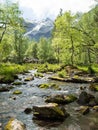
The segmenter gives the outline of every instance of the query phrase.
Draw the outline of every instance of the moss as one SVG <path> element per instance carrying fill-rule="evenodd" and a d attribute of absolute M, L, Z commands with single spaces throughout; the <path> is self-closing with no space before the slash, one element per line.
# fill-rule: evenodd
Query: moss
<path fill-rule="evenodd" d="M 19 82 L 14 82 L 13 85 L 21 85 L 23 83 Z"/>
<path fill-rule="evenodd" d="M 98 91 L 98 84 L 92 84 L 89 86 L 90 90 L 94 91 Z"/>
<path fill-rule="evenodd" d="M 94 110 L 98 112 L 98 106 L 94 106 L 93 109 Z"/>
<path fill-rule="evenodd" d="M 58 71 L 58 76 L 61 78 L 65 78 L 66 76 L 66 72 L 67 71 L 63 70 L 59 72 Z"/>
<path fill-rule="evenodd" d="M 29 81 L 34 80 L 34 77 L 28 77 L 23 80 L 25 81 Z"/>
<path fill-rule="evenodd" d="M 60 90 L 59 86 L 57 84 L 53 83 L 51 85 L 50 83 L 50 88 L 51 88 L 55 89 Z"/>
<path fill-rule="evenodd" d="M 67 95 L 65 98 L 68 104 L 69 103 L 74 101 L 78 98 L 76 96 L 69 94 L 71 95 Z"/>
<path fill-rule="evenodd" d="M 12 126 L 11 125 L 14 119 L 15 118 L 11 118 L 5 127 L 4 130 L 12 130 Z"/>
<path fill-rule="evenodd" d="M 17 95 L 22 94 L 22 92 L 18 90 L 16 90 L 12 93 Z"/>
<path fill-rule="evenodd" d="M 37 77 L 44 77 L 43 74 L 39 73 L 35 73 L 34 76 Z"/>
<path fill-rule="evenodd" d="M 74 75 L 74 77 L 72 78 L 79 79 L 79 76 L 78 75 Z"/>
<path fill-rule="evenodd" d="M 65 81 L 65 79 L 63 78 L 61 78 L 57 76 L 51 76 L 53 77 L 49 77 L 49 79 L 54 80 L 61 81 Z"/>
<path fill-rule="evenodd" d="M 53 110 L 61 116 L 64 116 L 65 115 L 63 111 L 60 109 L 58 108 L 60 107 L 54 107 Z"/>
<path fill-rule="evenodd" d="M 43 89 L 49 88 L 49 84 L 42 84 L 38 86 L 41 88 L 45 88 Z"/>

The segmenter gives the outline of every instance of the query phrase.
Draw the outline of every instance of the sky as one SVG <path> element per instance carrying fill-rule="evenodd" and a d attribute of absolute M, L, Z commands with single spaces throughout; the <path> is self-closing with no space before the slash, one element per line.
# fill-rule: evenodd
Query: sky
<path fill-rule="evenodd" d="M 63 12 L 68 11 L 70 10 L 72 13 L 81 12 L 86 12 L 90 10 L 94 5 L 95 4 L 94 0 L 9 0 L 13 2 L 18 2 L 21 10 L 22 10 L 24 18 L 32 20 L 36 19 L 37 20 L 48 18 L 55 19 L 57 15 L 58 15 L 61 8 L 63 9 Z M 0 1 L 4 1 L 5 0 L 0 0 Z"/>

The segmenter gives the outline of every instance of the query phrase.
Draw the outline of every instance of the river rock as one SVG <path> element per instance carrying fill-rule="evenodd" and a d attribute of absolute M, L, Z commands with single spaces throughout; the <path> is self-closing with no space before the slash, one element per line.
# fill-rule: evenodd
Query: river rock
<path fill-rule="evenodd" d="M 18 81 L 16 82 L 14 82 L 13 85 L 22 85 L 22 82 Z"/>
<path fill-rule="evenodd" d="M 58 90 L 60 90 L 59 86 L 58 85 L 54 83 L 49 84 L 43 83 L 45 84 L 41 84 L 37 87 L 46 89 L 50 88 Z"/>
<path fill-rule="evenodd" d="M 26 126 L 20 121 L 16 119 L 12 118 L 11 118 L 6 125 L 4 129 L 5 130 L 26 130 Z"/>
<path fill-rule="evenodd" d="M 27 108 L 23 111 L 27 114 L 30 114 L 32 112 L 32 108 Z"/>
<path fill-rule="evenodd" d="M 94 110 L 97 112 L 98 112 L 98 106 L 94 106 L 93 109 Z"/>
<path fill-rule="evenodd" d="M 2 130 L 2 123 L 0 123 L 0 130 Z"/>
<path fill-rule="evenodd" d="M 45 119 L 60 120 L 64 119 L 70 114 L 67 113 L 64 107 L 59 107 L 58 104 L 54 103 L 49 103 L 45 105 L 41 105 L 33 106 L 33 111 L 34 117 L 36 117 L 38 119 Z"/>
<path fill-rule="evenodd" d="M 30 77 L 28 77 L 23 80 L 25 81 L 29 81 L 34 80 L 34 77 L 32 76 Z"/>
<path fill-rule="evenodd" d="M 94 95 L 95 97 L 95 101 L 98 106 L 98 93 L 97 91 Z"/>
<path fill-rule="evenodd" d="M 94 96 L 90 94 L 85 91 L 82 91 L 80 95 L 79 96 L 78 100 L 77 101 L 78 103 L 84 105 L 88 105 L 91 100 L 94 99 Z"/>
<path fill-rule="evenodd" d="M 88 106 L 81 106 L 75 110 L 77 111 L 84 115 L 89 113 L 89 111 L 90 111 Z"/>
<path fill-rule="evenodd" d="M 85 77 L 81 76 L 75 75 L 69 78 L 66 78 L 65 80 L 66 82 L 79 83 L 89 83 L 94 82 L 94 81 L 93 77 L 87 77 L 83 76 Z"/>
<path fill-rule="evenodd" d="M 18 95 L 23 93 L 19 90 L 16 90 L 12 93 Z"/>
<path fill-rule="evenodd" d="M 91 84 L 89 87 L 90 90 L 94 91 L 98 91 L 98 84 Z"/>
<path fill-rule="evenodd" d="M 4 92 L 9 91 L 11 90 L 7 87 L 0 87 L 0 92 Z"/>
<path fill-rule="evenodd" d="M 55 95 L 47 97 L 45 101 L 47 102 L 51 102 L 61 104 L 67 104 L 75 101 L 77 98 L 76 96 L 69 94 L 71 95 Z"/>

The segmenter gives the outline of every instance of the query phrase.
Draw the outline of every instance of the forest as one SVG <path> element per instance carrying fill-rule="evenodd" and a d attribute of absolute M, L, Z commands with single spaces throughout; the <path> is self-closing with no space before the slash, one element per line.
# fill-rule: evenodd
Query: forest
<path fill-rule="evenodd" d="M 51 33 L 51 37 L 47 38 L 46 37 L 42 37 L 38 40 L 33 39 L 33 40 L 26 36 L 26 30 L 25 21 L 22 12 L 19 8 L 19 3 L 13 3 L 8 1 L 0 5 L 0 130 L 65 130 L 98 130 L 98 4 L 92 7 L 88 12 L 84 13 L 78 12 L 74 14 L 70 11 L 65 12 L 61 8 L 53 24 L 53 28 Z"/>
<path fill-rule="evenodd" d="M 54 23 L 54 27 L 50 38 L 48 39 L 47 39 L 43 37 L 37 42 L 38 41 L 31 40 L 24 36 L 25 33 L 24 20 L 22 16 L 22 12 L 19 9 L 19 8 L 18 4 L 8 3 L 0 6 L 0 62 L 8 62 L 8 61 L 16 63 L 23 63 L 25 58 L 32 59 L 36 59 L 44 63 L 46 62 L 53 63 L 62 63 L 74 65 L 80 64 L 83 65 L 96 64 L 98 61 L 98 11 L 98 7 L 97 5 L 92 9 L 88 12 L 83 14 L 82 13 L 78 13 L 74 15 L 69 11 L 70 12 L 64 12 L 64 14 L 62 9 L 61 9 L 59 14 L 55 20 Z"/>

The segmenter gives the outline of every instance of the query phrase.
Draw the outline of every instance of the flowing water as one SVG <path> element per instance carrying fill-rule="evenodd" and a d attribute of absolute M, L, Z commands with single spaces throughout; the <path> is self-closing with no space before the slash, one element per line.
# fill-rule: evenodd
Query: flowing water
<path fill-rule="evenodd" d="M 28 115 L 24 113 L 24 110 L 27 108 L 32 108 L 33 106 L 34 105 L 45 104 L 45 101 L 44 101 L 47 95 L 48 96 L 54 94 L 67 94 L 71 93 L 76 95 L 78 96 L 80 92 L 80 86 L 82 86 L 88 88 L 89 84 L 76 84 L 61 82 L 50 80 L 48 79 L 49 75 L 45 74 L 46 75 L 42 78 L 34 78 L 34 80 L 26 82 L 22 85 L 14 86 L 15 87 L 8 92 L 0 92 L 0 123 L 4 126 L 11 117 L 14 117 L 26 124 L 27 130 L 98 130 L 98 113 L 92 112 L 86 115 L 80 115 L 80 114 L 75 112 L 75 110 L 79 105 L 75 102 L 65 106 L 67 110 L 70 114 L 70 116 L 62 122 L 56 121 L 49 121 L 35 120 L 31 119 L 33 118 L 33 113 L 29 114 Z M 55 83 L 59 85 L 61 89 L 60 90 L 48 89 L 42 89 L 37 86 L 42 83 Z M 30 71 L 30 73 L 24 75 L 20 74 L 19 77 L 20 80 L 21 78 L 21 82 L 24 82 L 24 78 L 33 75 L 36 71 L 35 69 L 34 71 Z M 22 91 L 22 94 L 18 95 L 13 95 L 14 90 L 18 90 Z M 0 86 L 5 86 L 5 84 L 1 84 Z"/>

